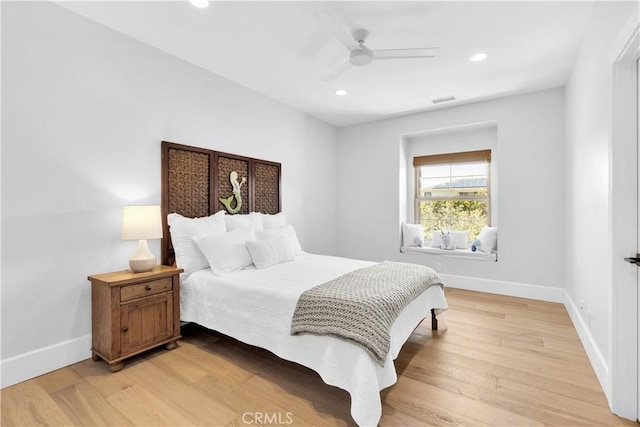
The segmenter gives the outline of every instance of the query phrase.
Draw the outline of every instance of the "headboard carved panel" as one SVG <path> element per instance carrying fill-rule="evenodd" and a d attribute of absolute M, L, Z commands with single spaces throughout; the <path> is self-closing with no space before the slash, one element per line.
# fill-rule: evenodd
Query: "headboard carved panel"
<path fill-rule="evenodd" d="M 161 204 L 163 228 L 162 251 L 162 265 L 174 265 L 175 255 L 171 242 L 167 218 L 167 214 L 175 212 L 187 217 L 204 217 L 226 208 L 218 199 L 233 196 L 233 186 L 230 180 L 230 172 L 236 172 L 238 184 L 242 183 L 242 178 L 246 178 L 246 182 L 239 187 L 243 205 L 238 213 L 243 214 L 252 211 L 273 214 L 281 211 L 281 164 L 258 159 L 245 157 L 191 146 L 162 141 L 161 145 L 162 163 L 162 199 Z M 237 206 L 234 199 L 232 206 Z"/>
<path fill-rule="evenodd" d="M 210 156 L 200 152 L 171 148 L 168 152 L 168 192 L 173 196 L 169 198 L 168 210 L 189 217 L 209 216 L 210 197 L 209 190 Z"/>
<path fill-rule="evenodd" d="M 274 214 L 280 211 L 279 199 L 280 189 L 280 165 L 270 163 L 254 162 L 255 182 L 255 206 L 254 210 L 261 213 Z"/>

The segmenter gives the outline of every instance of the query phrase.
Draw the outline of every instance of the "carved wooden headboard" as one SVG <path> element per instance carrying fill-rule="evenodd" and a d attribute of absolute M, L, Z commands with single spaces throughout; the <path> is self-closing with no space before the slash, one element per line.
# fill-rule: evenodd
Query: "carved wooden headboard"
<path fill-rule="evenodd" d="M 167 220 L 167 214 L 176 212 L 186 217 L 204 217 L 226 208 L 218 199 L 233 196 L 233 187 L 229 177 L 232 171 L 238 172 L 238 180 L 244 177 L 248 182 L 240 187 L 242 206 L 238 213 L 244 214 L 252 211 L 273 214 L 281 211 L 281 164 L 273 162 L 163 141 L 161 145 L 162 177 L 162 197 L 161 204 L 163 228 L 163 236 L 161 245 L 163 265 L 171 265 L 175 264 L 175 256 L 171 242 Z"/>

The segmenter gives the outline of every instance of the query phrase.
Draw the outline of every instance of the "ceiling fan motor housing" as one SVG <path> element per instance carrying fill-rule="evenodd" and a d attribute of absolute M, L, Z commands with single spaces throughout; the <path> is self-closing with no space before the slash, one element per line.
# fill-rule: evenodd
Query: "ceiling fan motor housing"
<path fill-rule="evenodd" d="M 350 53 L 350 63 L 355 66 L 363 66 L 367 65 L 371 63 L 373 59 L 373 52 L 369 49 L 361 45 L 361 47 L 357 49 L 352 50 Z"/>

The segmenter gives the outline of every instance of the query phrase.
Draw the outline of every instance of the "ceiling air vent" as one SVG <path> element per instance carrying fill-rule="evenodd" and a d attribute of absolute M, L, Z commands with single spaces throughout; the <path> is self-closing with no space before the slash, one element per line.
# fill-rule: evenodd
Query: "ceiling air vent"
<path fill-rule="evenodd" d="M 447 102 L 454 101 L 456 98 L 453 96 L 448 96 L 450 97 L 446 97 L 435 99 L 433 99 L 432 102 L 433 104 L 437 104 Z"/>

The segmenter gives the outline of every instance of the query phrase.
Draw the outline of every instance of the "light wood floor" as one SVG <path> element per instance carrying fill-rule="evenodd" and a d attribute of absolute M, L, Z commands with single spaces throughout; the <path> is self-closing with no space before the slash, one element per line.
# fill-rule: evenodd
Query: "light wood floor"
<path fill-rule="evenodd" d="M 403 349 L 396 363 L 399 378 L 397 384 L 382 392 L 383 410 L 382 426 L 508 426 L 561 425 L 569 426 L 639 425 L 612 415 L 571 322 L 563 305 L 452 289 L 446 292 L 450 309 L 441 316 L 440 331 L 432 333 L 427 319 L 414 333 Z M 2 425 L 136 425 L 141 426 L 174 425 L 239 426 L 251 424 L 310 426 L 355 425 L 349 414 L 349 397 L 346 392 L 324 384 L 315 373 L 298 365 L 281 360 L 269 353 L 195 326 L 183 327 L 184 338 L 175 351 L 153 350 L 130 360 L 121 372 L 111 373 L 106 363 L 87 360 L 1 391 Z"/>

